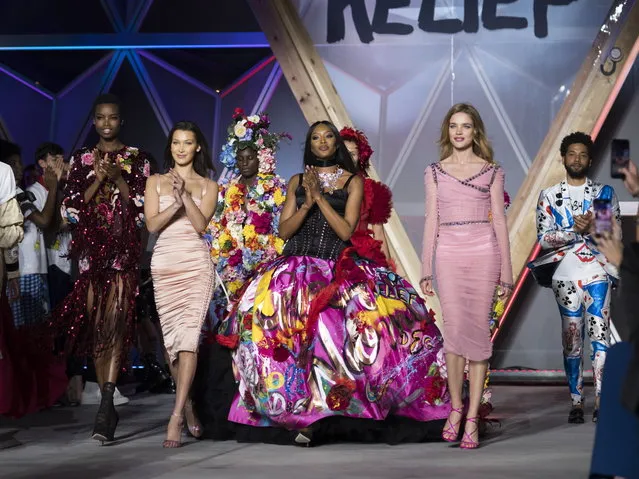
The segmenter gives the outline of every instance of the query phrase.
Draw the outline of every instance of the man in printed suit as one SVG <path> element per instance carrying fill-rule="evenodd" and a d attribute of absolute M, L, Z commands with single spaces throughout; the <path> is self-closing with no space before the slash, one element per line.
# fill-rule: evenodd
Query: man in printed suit
<path fill-rule="evenodd" d="M 584 423 L 583 372 L 583 351 L 585 335 L 590 339 L 595 392 L 593 421 L 597 422 L 603 369 L 607 350 L 610 345 L 610 301 L 612 284 L 618 279 L 618 270 L 597 248 L 595 241 L 593 202 L 597 200 L 609 201 L 613 225 L 620 229 L 620 215 L 619 204 L 613 188 L 593 181 L 587 176 L 592 162 L 592 138 L 585 133 L 575 132 L 565 137 L 561 143 L 560 152 L 566 172 L 565 180 L 541 192 L 537 206 L 537 227 L 538 239 L 543 249 L 552 251 L 532 264 L 532 269 L 556 264 L 551 283 L 562 318 L 562 341 L 565 371 L 568 381 L 572 402 L 569 418 L 569 423 Z"/>

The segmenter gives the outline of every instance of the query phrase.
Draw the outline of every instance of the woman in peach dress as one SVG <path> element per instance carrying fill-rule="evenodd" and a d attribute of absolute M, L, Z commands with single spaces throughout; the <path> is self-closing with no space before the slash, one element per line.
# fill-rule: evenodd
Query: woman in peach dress
<path fill-rule="evenodd" d="M 505 299 L 512 290 L 512 270 L 504 204 L 504 172 L 494 161 L 492 149 L 487 139 L 481 117 L 475 108 L 467 104 L 457 104 L 450 109 L 441 126 L 440 161 L 429 166 L 425 172 L 426 196 L 426 217 L 422 260 L 423 276 L 420 285 L 423 293 L 430 296 L 434 295 L 432 267 L 434 252 L 438 290 L 444 325 L 444 345 L 452 410 L 444 428 L 443 439 L 450 442 L 457 440 L 464 414 L 462 402 L 462 385 L 466 360 L 469 360 L 470 396 L 461 448 L 470 449 L 478 447 L 478 415 L 489 358 L 492 354 L 490 327 L 495 295 Z"/>
<path fill-rule="evenodd" d="M 181 446 L 181 432 L 185 414 L 189 431 L 195 437 L 200 437 L 202 433 L 200 424 L 194 413 L 190 398 L 190 391 L 195 372 L 201 328 L 206 315 L 214 287 L 215 269 L 209 255 L 208 247 L 202 236 L 215 210 L 218 192 L 217 183 L 207 178 L 211 165 L 206 142 L 199 128 L 193 122 L 179 122 L 171 130 L 165 153 L 165 165 L 169 173 L 151 176 L 147 182 L 145 194 L 145 211 L 147 228 L 152 233 L 160 233 L 152 255 L 151 267 L 156 303 L 172 374 L 176 383 L 176 398 L 163 447 L 172 448 Z"/>

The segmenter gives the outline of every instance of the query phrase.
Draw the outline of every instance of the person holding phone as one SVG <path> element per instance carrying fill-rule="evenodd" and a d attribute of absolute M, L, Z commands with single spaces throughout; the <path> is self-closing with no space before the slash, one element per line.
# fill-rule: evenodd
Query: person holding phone
<path fill-rule="evenodd" d="M 591 154 L 593 146 L 591 136 L 581 132 L 576 132 L 564 137 L 559 149 L 566 172 L 566 180 L 542 191 L 539 198 L 536 215 L 538 239 L 542 248 L 551 251 L 530 265 L 536 278 L 540 277 L 534 270 L 555 268 L 550 284 L 554 292 L 562 320 L 562 341 L 565 371 L 568 381 L 572 402 L 568 422 L 573 423 L 584 423 L 583 372 L 583 348 L 585 334 L 589 337 L 591 345 L 591 356 L 595 388 L 595 398 L 593 421 L 597 422 L 603 369 L 607 350 L 610 344 L 610 309 L 611 284 L 618 279 L 618 269 L 597 247 L 595 241 L 596 237 L 610 232 L 621 225 L 619 204 L 613 188 L 593 181 L 587 176 L 592 162 Z"/>

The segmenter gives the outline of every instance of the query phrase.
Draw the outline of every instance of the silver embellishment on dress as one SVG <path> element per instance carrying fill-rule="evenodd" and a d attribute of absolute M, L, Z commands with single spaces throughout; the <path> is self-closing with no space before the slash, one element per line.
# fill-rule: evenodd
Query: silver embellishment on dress
<path fill-rule="evenodd" d="M 487 224 L 491 222 L 488 220 L 467 220 L 465 221 L 461 221 L 449 222 L 441 223 L 440 226 L 457 226 L 461 225 L 480 224 Z"/>

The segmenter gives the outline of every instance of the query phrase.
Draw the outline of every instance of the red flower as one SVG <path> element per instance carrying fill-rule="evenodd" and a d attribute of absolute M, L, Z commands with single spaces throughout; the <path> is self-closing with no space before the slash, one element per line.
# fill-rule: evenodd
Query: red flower
<path fill-rule="evenodd" d="M 229 257 L 228 262 L 229 266 L 234 267 L 242 263 L 242 252 L 241 250 L 237 250 Z"/>
<path fill-rule="evenodd" d="M 241 119 L 244 115 L 244 110 L 241 108 L 238 107 L 234 109 L 233 118 L 236 119 Z"/>
<path fill-rule="evenodd" d="M 244 330 L 252 330 L 253 320 L 252 314 L 249 313 L 244 316 L 242 322 L 243 320 L 243 326 Z"/>
<path fill-rule="evenodd" d="M 509 195 L 505 190 L 504 193 L 504 202 L 505 208 L 507 208 L 509 207 L 511 203 L 511 199 Z"/>
<path fill-rule="evenodd" d="M 350 404 L 352 398 L 353 390 L 352 388 L 345 384 L 341 384 L 337 383 L 330 390 L 327 396 L 326 401 L 329 408 L 334 411 L 339 411 L 346 410 Z"/>
<path fill-rule="evenodd" d="M 215 336 L 216 341 L 221 345 L 229 349 L 236 349 L 239 343 L 239 335 L 221 335 L 219 334 Z"/>
<path fill-rule="evenodd" d="M 280 345 L 276 347 L 273 351 L 273 355 L 272 356 L 275 361 L 280 362 L 285 362 L 290 357 L 290 353 L 287 348 L 284 347 Z"/>
<path fill-rule="evenodd" d="M 269 213 L 257 214 L 259 213 L 251 213 L 251 222 L 254 226 L 257 234 L 269 234 L 271 227 L 272 215 Z"/>
<path fill-rule="evenodd" d="M 441 399 L 446 382 L 441 376 L 437 375 L 435 376 L 427 377 L 426 391 L 425 393 L 426 397 L 426 401 L 430 404 L 434 404 L 437 399 Z"/>

